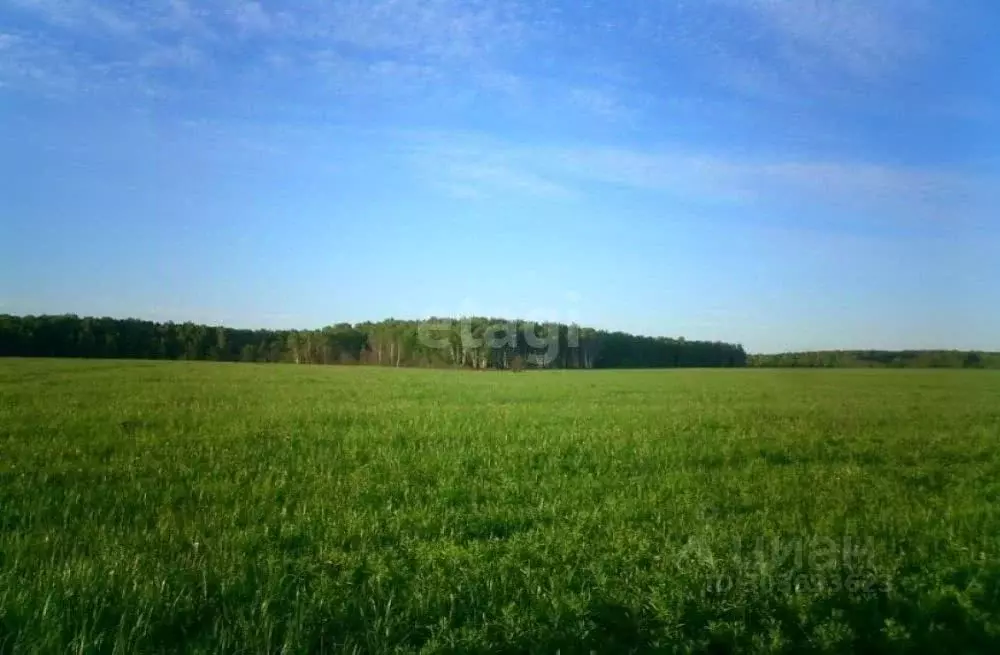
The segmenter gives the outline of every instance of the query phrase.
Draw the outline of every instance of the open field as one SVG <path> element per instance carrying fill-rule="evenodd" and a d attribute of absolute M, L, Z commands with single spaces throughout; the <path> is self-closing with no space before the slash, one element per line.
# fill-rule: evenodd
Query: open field
<path fill-rule="evenodd" d="M 1000 374 L 987 371 L 744 370 L 594 371 L 510 374 L 345 367 L 120 361 L 0 360 L 0 651 L 62 652 L 522 652 L 697 652 L 904 651 L 997 652 L 1000 648 Z"/>

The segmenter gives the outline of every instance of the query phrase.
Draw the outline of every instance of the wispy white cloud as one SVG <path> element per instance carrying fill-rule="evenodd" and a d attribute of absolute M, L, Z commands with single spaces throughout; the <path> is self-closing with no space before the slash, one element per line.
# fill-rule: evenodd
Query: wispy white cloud
<path fill-rule="evenodd" d="M 454 162 L 439 172 L 450 179 L 449 185 L 453 188 L 475 189 L 481 198 L 495 196 L 499 193 L 518 192 L 532 196 L 559 199 L 572 199 L 577 195 L 567 187 L 538 174 L 499 163 Z"/>
<path fill-rule="evenodd" d="M 82 0 L 9 0 L 12 7 L 35 15 L 55 26 L 66 29 L 96 33 L 102 33 L 120 37 L 132 37 L 140 31 L 139 25 L 119 12 L 99 3 L 86 2 Z"/>
<path fill-rule="evenodd" d="M 522 6 L 512 2 L 492 2 L 484 0 L 348 0 L 331 4 L 319 14 L 318 33 L 336 41 L 371 50 L 404 52 L 416 56 L 466 59 L 501 54 L 500 49 L 517 48 L 527 36 L 527 25 L 519 14 Z"/>
<path fill-rule="evenodd" d="M 0 17 L 12 11 L 10 56 L 0 66 L 0 82 L 13 89 L 38 93 L 57 99 L 70 100 L 85 94 L 95 95 L 111 91 L 131 97 L 163 97 L 165 87 L 157 80 L 159 72 L 169 69 L 199 69 L 211 60 L 202 45 L 212 34 L 199 14 L 183 0 L 144 2 L 120 6 L 99 2 L 82 2 L 78 0 L 12 0 L 9 7 L 0 9 Z M 43 24 L 45 28 L 36 27 L 31 21 Z"/>
<path fill-rule="evenodd" d="M 846 220 L 879 220 L 888 224 L 972 227 L 986 220 L 989 200 L 997 201 L 996 180 L 981 173 L 950 169 L 910 167 L 860 161 L 833 161 L 794 159 L 758 159 L 682 149 L 676 151 L 597 147 L 524 146 L 469 134 L 421 134 L 412 141 L 412 155 L 423 177 L 443 186 L 457 185 L 479 189 L 514 190 L 527 194 L 569 199 L 600 192 L 601 184 L 661 193 L 689 200 L 734 205 L 746 209 L 795 208 L 803 214 L 829 212 Z"/>
<path fill-rule="evenodd" d="M 932 28 L 936 9 L 926 0 L 711 0 L 695 5 L 676 0 L 623 7 L 610 15 L 584 3 L 568 8 L 527 0 L 303 0 L 299 2 L 152 0 L 117 3 L 106 0 L 9 0 L 0 14 L 40 21 L 53 29 L 8 28 L 17 56 L 0 63 L 0 82 L 7 88 L 47 88 L 50 94 L 102 89 L 152 88 L 154 97 L 194 95 L 222 105 L 242 98 L 330 106 L 341 100 L 404 103 L 421 100 L 424 107 L 487 107 L 499 116 L 543 122 L 558 114 L 583 127 L 603 122 L 618 128 L 641 128 L 671 120 L 699 120 L 698 102 L 722 100 L 733 114 L 746 115 L 739 96 L 772 101 L 820 101 L 843 94 L 856 99 L 879 87 L 876 83 L 908 69 L 933 49 Z"/>
<path fill-rule="evenodd" d="M 38 76 L 77 78 L 68 87 L 95 86 L 109 81 L 93 79 L 103 71 L 114 70 L 116 79 L 133 85 L 137 77 L 154 87 L 162 70 L 172 68 L 198 69 L 218 62 L 226 67 L 229 85 L 252 79 L 254 85 L 279 79 L 341 95 L 400 97 L 442 86 L 477 88 L 492 94 L 514 93 L 521 79 L 506 61 L 531 38 L 518 1 L 454 0 L 340 0 L 332 3 L 314 0 L 285 4 L 230 0 L 198 5 L 186 0 L 144 0 L 120 5 L 101 0 L 13 0 L 0 14 L 10 11 L 18 23 L 28 19 L 46 24 L 51 32 L 46 57 L 33 57 L 30 67 L 22 61 L 20 76 L 6 74 L 5 84 L 12 86 L 32 71 Z M 80 67 L 80 60 L 92 60 L 96 67 Z"/>
<path fill-rule="evenodd" d="M 779 45 L 790 64 L 805 67 L 834 67 L 863 78 L 876 78 L 882 74 L 890 72 L 924 51 L 927 45 L 918 29 L 929 27 L 928 5 L 920 0 L 818 0 L 807 2 L 795 0 L 741 0 L 736 3 L 784 42 Z"/>
<path fill-rule="evenodd" d="M 912 72 L 935 48 L 937 23 L 941 8 L 920 0 L 712 0 L 711 5 L 727 19 L 706 25 L 706 30 L 698 35 L 686 34 L 683 44 L 724 87 L 745 95 L 765 100 L 799 100 L 811 98 L 860 99 L 873 90 L 888 88 L 886 82 Z"/>
<path fill-rule="evenodd" d="M 77 68 L 83 65 L 80 61 L 72 62 L 63 57 L 60 49 L 43 40 L 16 34 L 1 34 L 0 39 L 0 87 L 27 88 L 43 95 L 60 97 L 78 91 L 80 87 L 80 76 Z"/>
<path fill-rule="evenodd" d="M 569 187 L 558 182 L 537 167 L 527 166 L 523 156 L 514 149 L 501 147 L 492 150 L 485 142 L 478 142 L 464 137 L 452 138 L 447 135 L 427 134 L 408 139 L 405 154 L 419 177 L 427 183 L 455 197 L 467 199 L 486 199 L 516 193 L 537 197 L 564 200 L 575 198 L 577 194 Z"/>

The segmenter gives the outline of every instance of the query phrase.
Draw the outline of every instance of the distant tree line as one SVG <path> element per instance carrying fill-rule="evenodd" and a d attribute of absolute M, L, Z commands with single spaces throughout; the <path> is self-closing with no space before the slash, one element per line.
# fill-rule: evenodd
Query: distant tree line
<path fill-rule="evenodd" d="M 1000 369 L 1000 353 L 994 352 L 946 350 L 914 350 L 896 351 L 874 350 L 841 350 L 830 351 L 796 352 L 748 356 L 747 363 L 753 367 L 817 367 L 840 368 L 981 368 Z"/>
<path fill-rule="evenodd" d="M 0 314 L 0 356 L 119 358 L 261 362 L 289 362 L 303 364 L 367 364 L 389 366 L 457 367 L 480 369 L 580 368 L 743 367 L 748 359 L 742 345 L 675 338 L 638 336 L 556 323 L 538 324 L 524 321 L 482 317 L 417 321 L 388 320 L 355 324 L 341 323 L 315 330 L 254 330 L 171 322 L 161 323 L 135 319 L 83 318 L 73 315 L 14 316 Z"/>

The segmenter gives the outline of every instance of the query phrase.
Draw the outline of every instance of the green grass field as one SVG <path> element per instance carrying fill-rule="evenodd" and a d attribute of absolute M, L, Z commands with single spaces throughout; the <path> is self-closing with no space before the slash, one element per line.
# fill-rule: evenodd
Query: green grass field
<path fill-rule="evenodd" d="M 170 362 L 0 360 L 0 651 L 7 652 L 671 652 L 999 652 L 1000 642 L 1000 374 L 985 371 L 745 370 L 599 371 L 512 373 Z"/>

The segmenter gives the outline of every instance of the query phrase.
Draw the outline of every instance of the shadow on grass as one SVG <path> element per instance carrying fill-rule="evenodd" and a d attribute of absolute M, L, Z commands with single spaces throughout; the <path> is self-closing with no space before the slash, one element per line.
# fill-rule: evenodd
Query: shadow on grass
<path fill-rule="evenodd" d="M 291 644 L 294 652 L 335 652 L 350 645 L 364 652 L 420 652 L 428 647 L 435 652 L 528 653 L 735 653 L 754 652 L 787 653 L 1000 653 L 1000 568 L 960 571 L 937 581 L 937 586 L 907 592 L 905 588 L 864 595 L 845 591 L 805 601 L 786 594 L 762 595 L 747 607 L 723 599 L 694 596 L 672 608 L 668 617 L 648 604 L 631 605 L 612 598 L 596 598 L 579 613 L 541 616 L 524 607 L 516 623 L 525 628 L 517 635 L 506 632 L 510 624 L 498 621 L 497 606 L 457 607 L 449 618 L 418 611 L 408 612 L 405 601 L 398 605 L 399 615 L 373 615 L 373 608 L 387 605 L 364 576 L 354 581 L 359 589 L 369 588 L 343 603 L 298 605 L 289 590 L 273 599 L 266 631 L 247 612 L 256 597 L 255 581 L 248 578 L 242 586 L 225 588 L 209 578 L 205 596 L 185 596 L 184 602 L 152 612 L 150 629 L 128 647 L 139 650 L 237 652 L 268 650 L 260 640 L 265 632 L 272 648 Z M 29 643 L 33 620 L 28 607 L 0 613 L 0 651 Z M 91 634 L 116 635 L 126 606 L 113 604 L 90 616 L 88 628 Z M 70 621 L 55 640 L 70 644 L 79 625 Z M 89 652 L 114 652 L 116 645 L 113 637 L 94 645 Z M 433 634 L 459 637 L 455 643 L 433 640 Z M 390 588 L 405 589 L 402 579 L 388 581 Z M 918 580 L 920 571 L 909 572 Z"/>

